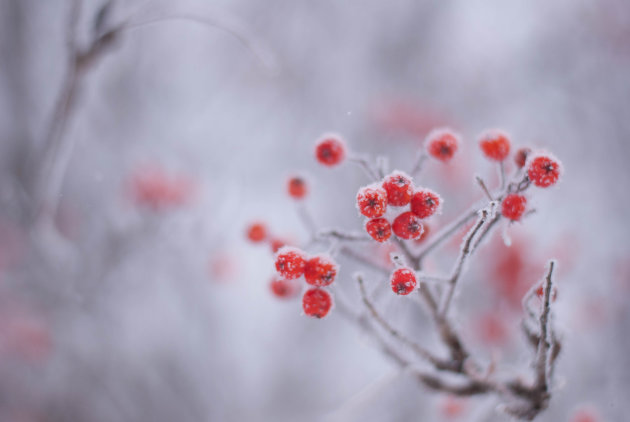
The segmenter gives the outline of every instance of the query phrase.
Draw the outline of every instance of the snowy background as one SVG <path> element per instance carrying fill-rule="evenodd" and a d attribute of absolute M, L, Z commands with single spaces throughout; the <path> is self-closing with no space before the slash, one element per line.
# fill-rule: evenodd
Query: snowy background
<path fill-rule="evenodd" d="M 546 148 L 562 159 L 567 173 L 558 187 L 534 194 L 535 214 L 510 231 L 515 244 L 508 250 L 497 235 L 478 252 L 463 282 L 457 322 L 476 351 L 488 359 L 497 353 L 505 365 L 524 370 L 529 359 L 520 336 L 513 286 L 540 279 L 547 258 L 559 258 L 557 320 L 565 343 L 551 405 L 540 421 L 572 421 L 576 412 L 596 413 L 598 421 L 624 421 L 630 409 L 630 306 L 629 185 L 630 133 L 630 4 L 622 0 L 576 1 L 358 1 L 254 0 L 118 1 L 108 21 L 142 23 L 172 15 L 216 21 L 214 28 L 188 19 L 142 25 L 126 30 L 85 75 L 62 137 L 73 141 L 50 228 L 42 230 L 34 225 L 33 197 L 54 107 L 67 70 L 67 36 L 71 2 L 63 0 L 0 0 L 0 421 L 340 421 L 369 420 L 504 421 L 494 397 L 457 401 L 426 391 L 382 356 L 367 337 L 333 311 L 323 321 L 303 317 L 299 300 L 279 301 L 268 291 L 273 265 L 270 249 L 248 243 L 243 232 L 251 221 L 264 220 L 276 235 L 303 242 L 307 236 L 284 189 L 288 174 L 305 174 L 312 186 L 307 203 L 321 225 L 361 229 L 353 201 L 357 188 L 368 181 L 358 168 L 347 165 L 332 169 L 319 168 L 311 154 L 315 139 L 328 130 L 342 133 L 353 150 L 389 156 L 392 167 L 408 169 L 428 130 L 447 124 L 464 135 L 463 149 L 449 170 L 430 162 L 419 182 L 440 191 L 445 198 L 444 214 L 434 223 L 439 226 L 480 196 L 472 178 L 476 172 L 493 181 L 494 170 L 476 149 L 476 134 L 490 126 L 509 131 L 515 144 Z M 429 330 L 425 315 L 406 299 L 382 295 L 383 313 L 423 342 Z M 88 46 L 101 1 L 85 0 L 77 27 L 78 47 Z M 157 205 L 134 191 L 147 178 L 168 191 L 166 204 Z M 358 292 L 350 276 L 357 266 L 342 261 L 339 288 L 359 308 Z M 246 45 L 224 29 L 234 28 L 249 40 Z M 447 246 L 442 252 L 446 263 L 455 251 Z"/>

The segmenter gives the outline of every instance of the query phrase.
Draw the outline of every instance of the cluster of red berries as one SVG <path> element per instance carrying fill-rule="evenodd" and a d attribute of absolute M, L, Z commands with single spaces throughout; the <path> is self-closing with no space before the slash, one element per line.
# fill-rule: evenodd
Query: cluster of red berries
<path fill-rule="evenodd" d="M 332 307 L 332 298 L 330 294 L 322 288 L 328 286 L 334 282 L 338 272 L 338 266 L 331 257 L 323 254 L 314 255 L 309 257 L 302 250 L 292 247 L 283 247 L 276 253 L 275 266 L 277 271 L 280 276 L 287 280 L 294 280 L 304 276 L 306 283 L 314 287 L 307 290 L 303 297 L 302 304 L 304 312 L 308 316 L 318 318 L 322 318 L 326 316 Z"/>
<path fill-rule="evenodd" d="M 265 223 L 259 221 L 249 224 L 246 230 L 246 236 L 251 242 L 256 243 L 268 242 L 270 246 L 273 253 L 277 252 L 279 249 L 288 244 L 286 240 L 270 235 L 269 231 Z"/>
<path fill-rule="evenodd" d="M 554 185 L 559 179 L 562 169 L 560 162 L 552 155 L 544 152 L 532 153 L 530 148 L 525 147 L 517 150 L 514 156 L 514 161 L 518 169 L 526 168 L 528 179 L 537 187 L 545 188 Z M 510 155 L 511 143 L 509 136 L 505 133 L 499 130 L 487 130 L 481 134 L 479 141 L 479 146 L 486 158 L 498 162 L 502 162 Z M 513 221 L 519 220 L 524 214 L 526 210 L 527 198 L 523 195 L 511 193 L 504 198 L 501 205 L 502 207 L 501 211 L 503 216 Z"/>
<path fill-rule="evenodd" d="M 398 237 L 404 239 L 417 239 L 421 237 L 424 230 L 421 220 L 429 217 L 437 212 L 442 201 L 439 195 L 429 189 L 413 187 L 412 178 L 401 171 L 395 171 L 384 178 L 380 185 L 376 184 L 360 188 L 357 194 L 357 206 L 361 214 L 369 219 L 365 225 L 366 230 L 373 239 L 379 242 L 384 242 L 388 240 L 393 232 Z M 401 213 L 390 223 L 384 216 L 389 206 L 399 207 L 408 206 L 410 210 Z"/>

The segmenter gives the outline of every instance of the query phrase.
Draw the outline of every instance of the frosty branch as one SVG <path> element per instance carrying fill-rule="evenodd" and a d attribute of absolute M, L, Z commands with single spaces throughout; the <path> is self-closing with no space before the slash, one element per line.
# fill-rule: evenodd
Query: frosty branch
<path fill-rule="evenodd" d="M 356 199 L 359 212 L 367 219 L 364 226 L 367 235 L 341 229 L 319 229 L 303 202 L 307 192 L 305 181 L 299 180 L 300 191 L 291 188 L 297 184 L 295 180 L 289 181 L 289 193 L 298 203 L 298 212 L 311 238 L 309 248 L 319 244 L 328 245 L 327 253 L 310 256 L 300 248 L 278 245 L 275 264 L 279 277 L 273 280 L 275 286 L 285 283 L 287 287 L 280 296 L 290 296 L 297 291 L 292 283 L 303 276 L 309 287 L 302 297 L 303 312 L 310 317 L 324 318 L 332 308 L 332 297 L 328 289 L 338 276 L 337 256 L 351 259 L 380 280 L 385 275 L 393 292 L 403 297 L 416 290 L 441 342 L 449 353 L 444 357 L 412 339 L 388 320 L 367 292 L 366 279 L 362 272 L 355 275 L 364 311 L 355 312 L 338 294 L 337 307 L 342 315 L 372 337 L 382 351 L 403 369 L 412 368 L 419 381 L 428 388 L 456 395 L 467 396 L 492 393 L 502 397 L 504 411 L 523 420 L 532 420 L 547 407 L 550 399 L 553 369 L 561 347 L 552 327 L 552 281 L 555 263 L 551 261 L 544 281 L 539 310 L 532 304 L 536 296 L 530 292 L 524 299 L 525 317 L 522 324 L 524 333 L 533 350 L 533 382 L 526 381 L 518 374 L 499 378 L 494 374 L 495 362 L 484 365 L 470 353 L 449 315 L 468 263 L 482 243 L 504 219 L 506 225 L 520 220 L 528 214 L 526 192 L 531 186 L 546 188 L 556 183 L 562 171 L 559 161 L 546 152 L 528 153 L 524 159 L 522 150 L 516 153 L 516 169 L 509 179 L 506 173 L 505 160 L 509 155 L 511 143 L 507 135 L 495 130 L 482 133 L 478 144 L 485 157 L 496 163 L 499 174 L 499 186 L 494 193 L 480 177 L 475 177 L 488 202 L 467 209 L 441 230 L 424 240 L 424 246 L 418 250 L 415 241 L 423 236 L 425 220 L 438 212 L 443 202 L 441 196 L 427 188 L 414 186 L 411 176 L 397 170 L 385 176 L 387 159 L 378 157 L 373 164 L 367 157 L 352 154 L 349 160 L 359 166 L 373 183 L 359 189 Z M 427 158 L 448 162 L 458 149 L 460 138 L 450 130 L 435 130 L 428 135 L 424 147 L 418 154 L 410 173 L 417 176 Z M 447 276 L 422 271 L 423 261 L 476 217 L 475 221 L 464 236 L 458 253 Z M 336 135 L 326 135 L 316 143 L 315 157 L 323 166 L 333 167 L 343 162 L 347 154 L 346 144 Z M 397 248 L 390 258 L 390 266 L 380 263 L 378 257 L 366 251 L 371 239 L 379 243 L 391 242 Z M 415 359 L 408 358 L 398 347 L 412 351 Z M 429 370 L 417 370 L 418 363 L 428 365 Z"/>

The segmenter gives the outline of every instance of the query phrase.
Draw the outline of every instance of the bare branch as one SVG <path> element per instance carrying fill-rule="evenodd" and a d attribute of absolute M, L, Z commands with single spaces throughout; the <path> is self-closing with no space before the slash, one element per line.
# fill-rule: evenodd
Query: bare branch
<path fill-rule="evenodd" d="M 437 369 L 442 369 L 449 367 L 448 363 L 436 357 L 430 352 L 408 338 L 390 325 L 378 312 L 368 297 L 364 284 L 362 276 L 358 274 L 355 277 L 358 283 L 363 302 L 376 322 L 393 337 L 413 350 L 418 356 L 434 365 Z"/>
<path fill-rule="evenodd" d="M 351 242 L 356 241 L 368 241 L 372 238 L 363 233 L 351 232 L 344 232 L 343 230 L 335 229 L 325 229 L 317 232 L 316 234 L 316 238 L 334 238 L 343 241 Z"/>
<path fill-rule="evenodd" d="M 449 281 L 449 285 L 444 302 L 441 308 L 440 315 L 444 316 L 447 313 L 451 303 L 458 280 L 462 272 L 465 262 L 472 252 L 471 245 L 473 240 L 486 221 L 489 214 L 487 210 L 483 209 L 480 217 L 477 222 L 465 237 L 463 247 L 461 248 L 460 253 L 456 261 L 451 275 Z"/>
<path fill-rule="evenodd" d="M 551 308 L 552 277 L 555 265 L 555 261 L 551 260 L 549 263 L 549 269 L 543 285 L 543 300 L 539 323 L 540 323 L 540 336 L 535 367 L 537 375 L 536 385 L 540 388 L 547 390 L 549 383 L 549 373 L 548 369 L 549 359 L 549 352 L 551 345 L 548 336 L 550 320 L 549 316 Z"/>
<path fill-rule="evenodd" d="M 443 242 L 449 238 L 458 230 L 478 214 L 478 210 L 474 208 L 462 214 L 462 215 L 454 221 L 445 227 L 433 236 L 428 239 L 428 242 L 422 251 L 417 256 L 417 261 L 421 264 L 423 259 L 427 256 Z"/>

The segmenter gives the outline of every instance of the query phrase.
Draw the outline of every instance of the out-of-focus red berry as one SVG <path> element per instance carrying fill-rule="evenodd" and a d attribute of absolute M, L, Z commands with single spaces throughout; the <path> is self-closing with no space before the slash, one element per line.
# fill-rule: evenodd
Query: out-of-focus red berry
<path fill-rule="evenodd" d="M 342 139 L 336 135 L 327 135 L 317 141 L 315 152 L 316 159 L 322 164 L 328 166 L 334 166 L 341 163 L 344 159 L 346 155 L 346 148 Z"/>
<path fill-rule="evenodd" d="M 483 153 L 488 159 L 496 161 L 502 161 L 506 159 L 510 152 L 510 146 L 511 144 L 508 135 L 501 131 L 497 130 L 489 130 L 482 133 L 479 140 L 479 145 Z"/>
<path fill-rule="evenodd" d="M 453 157 L 459 146 L 459 136 L 449 129 L 435 129 L 428 134 L 425 140 L 426 149 L 428 154 L 437 159 L 444 162 L 448 162 Z"/>
<path fill-rule="evenodd" d="M 556 158 L 549 154 L 540 154 L 531 158 L 528 163 L 528 176 L 529 178 L 535 186 L 546 188 L 556 183 L 561 175 L 562 169 L 561 163 Z"/>
<path fill-rule="evenodd" d="M 505 318 L 495 313 L 487 313 L 480 316 L 477 321 L 476 328 L 477 334 L 480 340 L 484 343 L 494 345 L 499 345 L 505 342 L 508 336 L 508 330 L 503 319 Z"/>
<path fill-rule="evenodd" d="M 247 238 L 252 242 L 257 243 L 264 241 L 267 237 L 267 229 L 265 224 L 261 222 L 254 222 L 247 227 L 246 234 Z"/>
<path fill-rule="evenodd" d="M 422 219 L 427 218 L 436 213 L 442 201 L 439 195 L 428 189 L 422 189 L 420 190 L 416 190 L 411 200 L 411 211 L 418 217 Z"/>
<path fill-rule="evenodd" d="M 277 253 L 281 248 L 290 244 L 290 242 L 280 238 L 270 238 L 269 243 L 273 253 Z"/>
<path fill-rule="evenodd" d="M 270 289 L 273 295 L 279 298 L 285 299 L 290 298 L 296 295 L 299 290 L 297 284 L 292 280 L 288 280 L 278 276 L 274 276 L 270 282 Z"/>
<path fill-rule="evenodd" d="M 369 218 L 375 218 L 383 216 L 387 209 L 387 193 L 383 188 L 376 186 L 368 186 L 360 189 L 357 194 L 357 206 L 361 214 Z"/>
<path fill-rule="evenodd" d="M 390 223 L 384 218 L 377 218 L 368 221 L 365 226 L 366 230 L 371 237 L 378 242 L 384 242 L 388 240 L 391 236 L 392 230 Z"/>
<path fill-rule="evenodd" d="M 303 252 L 299 249 L 292 247 L 284 246 L 277 252 L 275 264 L 276 269 L 280 275 L 288 279 L 294 279 L 298 278 L 304 274 L 306 260 Z"/>
<path fill-rule="evenodd" d="M 330 285 L 334 281 L 337 274 L 338 268 L 337 264 L 329 256 L 323 255 L 317 255 L 306 261 L 304 274 L 306 282 L 314 286 L 321 287 Z"/>
<path fill-rule="evenodd" d="M 407 295 L 415 289 L 417 285 L 417 280 L 414 271 L 409 268 L 399 268 L 394 271 L 391 276 L 390 281 L 392 291 L 400 295 Z"/>
<path fill-rule="evenodd" d="M 516 194 L 508 194 L 504 199 L 502 203 L 502 215 L 507 218 L 513 221 L 517 221 L 521 218 L 524 213 L 526 209 L 527 200 L 525 196 Z"/>
<path fill-rule="evenodd" d="M 395 171 L 385 178 L 382 184 L 383 189 L 386 191 L 388 204 L 394 206 L 405 206 L 409 203 L 413 194 L 413 186 L 411 177 L 400 171 Z"/>
<path fill-rule="evenodd" d="M 531 153 L 531 149 L 527 147 L 524 147 L 517 150 L 514 157 L 514 161 L 515 163 L 519 169 L 524 167 L 527 161 L 527 159 L 530 153 Z"/>
<path fill-rule="evenodd" d="M 404 212 L 397 217 L 394 221 L 392 225 L 393 232 L 400 238 L 405 239 L 415 239 L 422 235 L 423 229 L 420 219 L 411 212 Z"/>
<path fill-rule="evenodd" d="M 583 408 L 576 411 L 571 417 L 570 422 L 600 422 L 601 420 L 595 410 L 590 408 Z"/>
<path fill-rule="evenodd" d="M 463 414 L 466 409 L 466 399 L 455 396 L 448 395 L 450 396 L 445 397 L 440 404 L 440 410 L 443 417 L 447 420 L 452 420 L 459 417 L 463 415 Z"/>
<path fill-rule="evenodd" d="M 135 202 L 139 205 L 157 211 L 184 205 L 192 196 L 193 190 L 193 185 L 190 180 L 182 176 L 169 174 L 160 167 L 147 167 L 137 171 L 132 175 L 130 183 L 131 194 Z"/>
<path fill-rule="evenodd" d="M 295 199 L 303 199 L 307 195 L 308 191 L 308 187 L 306 182 L 303 178 L 298 176 L 294 176 L 288 180 L 287 189 L 290 196 Z"/>
<path fill-rule="evenodd" d="M 332 296 L 327 292 L 319 288 L 312 288 L 305 292 L 302 302 L 304 312 L 307 316 L 317 318 L 323 318 L 328 314 L 332 306 Z"/>

